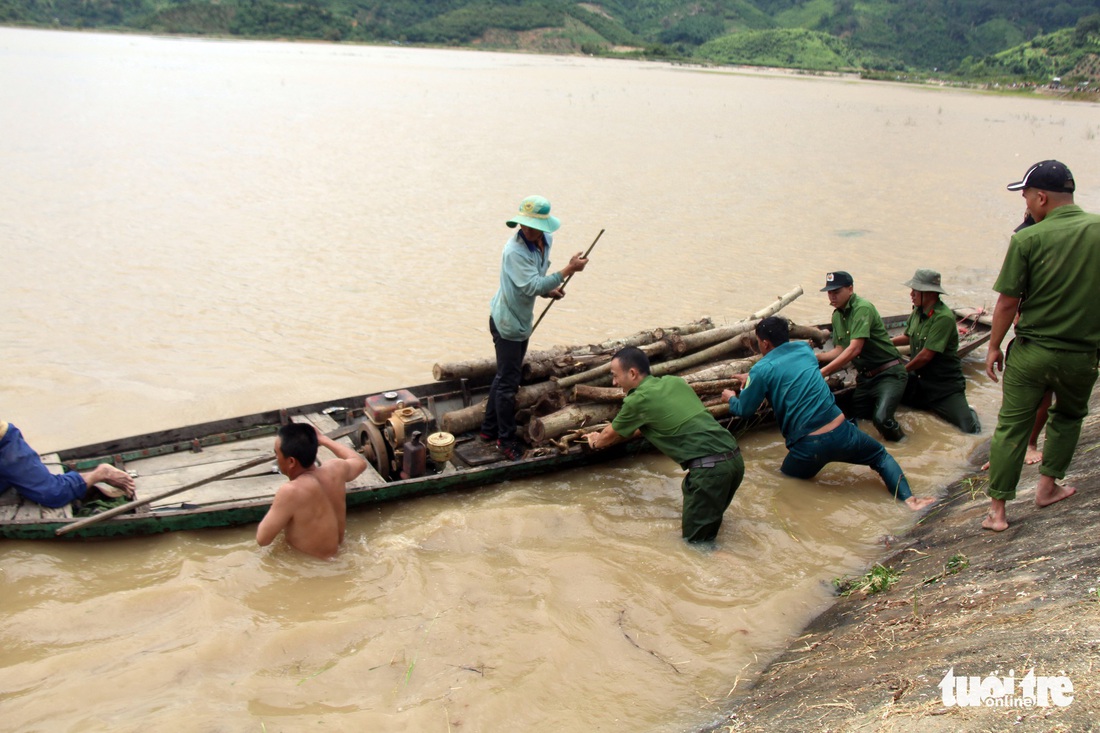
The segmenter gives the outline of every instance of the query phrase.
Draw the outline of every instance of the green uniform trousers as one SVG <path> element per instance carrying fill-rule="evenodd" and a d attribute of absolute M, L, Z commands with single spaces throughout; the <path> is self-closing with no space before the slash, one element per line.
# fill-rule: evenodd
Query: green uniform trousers
<path fill-rule="evenodd" d="M 1040 473 L 1058 479 L 1063 478 L 1075 451 L 1093 387 L 1097 378 L 1097 351 L 1077 352 L 1044 348 L 1032 341 L 1017 338 L 1004 370 L 1002 404 L 991 444 L 988 495 L 994 499 L 1007 500 L 1014 499 L 1037 409 L 1046 391 L 1053 391 L 1055 402 L 1049 414 Z"/>
<path fill-rule="evenodd" d="M 904 434 L 894 416 L 904 394 L 908 381 L 907 373 L 903 365 L 898 364 L 871 378 L 858 377 L 852 400 L 850 417 L 869 418 L 885 440 L 892 441 L 901 440 Z"/>
<path fill-rule="evenodd" d="M 682 481 L 683 504 L 682 521 L 682 537 L 689 542 L 704 542 L 714 540 L 721 526 L 724 512 L 730 504 L 743 479 L 745 467 L 743 457 L 739 454 L 732 458 L 724 461 L 712 467 L 691 469 Z"/>
<path fill-rule="evenodd" d="M 964 391 L 953 393 L 937 400 L 929 400 L 922 395 L 919 386 L 919 381 L 910 374 L 908 386 L 903 397 L 902 404 L 926 411 L 931 412 L 959 428 L 965 433 L 975 434 L 981 432 L 981 425 L 976 413 L 969 405 Z"/>

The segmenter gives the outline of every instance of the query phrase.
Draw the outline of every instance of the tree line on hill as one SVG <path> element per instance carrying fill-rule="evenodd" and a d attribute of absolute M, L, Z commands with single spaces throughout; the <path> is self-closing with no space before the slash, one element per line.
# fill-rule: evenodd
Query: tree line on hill
<path fill-rule="evenodd" d="M 976 75 L 1029 78 L 1076 73 L 1088 77 L 1100 57 L 1100 0 L 1062 0 L 1056 4 L 1034 0 L 856 0 L 603 0 L 579 3 L 557 0 L 0 0 L 0 23 L 69 28 L 125 28 L 161 33 L 449 45 L 618 54 L 829 70 L 881 71 L 930 70 Z"/>

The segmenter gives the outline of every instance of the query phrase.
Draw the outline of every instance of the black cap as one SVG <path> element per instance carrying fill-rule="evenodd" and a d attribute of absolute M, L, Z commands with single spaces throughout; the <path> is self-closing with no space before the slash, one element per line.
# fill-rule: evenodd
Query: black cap
<path fill-rule="evenodd" d="M 821 292 L 831 291 L 846 287 L 852 287 L 854 284 L 852 276 L 848 273 L 844 271 L 827 272 L 825 287 L 821 288 Z"/>
<path fill-rule="evenodd" d="M 1056 160 L 1046 160 L 1035 164 L 1029 168 L 1022 180 L 1008 185 L 1007 189 L 1013 191 L 1030 188 L 1059 193 L 1073 193 L 1075 189 L 1075 184 L 1072 174 L 1064 164 Z"/>

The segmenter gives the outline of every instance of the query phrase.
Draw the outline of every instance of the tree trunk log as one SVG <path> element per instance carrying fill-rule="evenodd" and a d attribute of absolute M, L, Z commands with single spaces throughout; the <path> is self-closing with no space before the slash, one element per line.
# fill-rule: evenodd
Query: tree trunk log
<path fill-rule="evenodd" d="M 557 438 L 569 431 L 613 419 L 620 409 L 620 404 L 600 404 L 572 405 L 549 415 L 532 418 L 529 423 L 527 432 L 530 442 L 537 445 L 549 440 Z"/>
<path fill-rule="evenodd" d="M 709 317 L 678 326 L 640 331 L 626 338 L 609 340 L 592 345 L 556 346 L 549 349 L 527 353 L 523 367 L 524 380 L 531 382 L 546 378 L 553 373 L 552 366 L 557 360 L 579 359 L 607 354 L 608 358 L 616 351 L 628 345 L 640 346 L 658 341 L 671 336 L 697 333 L 715 328 Z M 455 362 L 436 363 L 433 367 L 433 376 L 436 381 L 465 378 L 476 384 L 488 384 L 496 373 L 496 358 L 481 358 Z M 567 368 L 566 373 L 577 370 Z"/>
<path fill-rule="evenodd" d="M 598 402 L 620 402 L 624 399 L 624 394 L 621 388 L 615 387 L 599 387 L 588 384 L 579 384 L 573 387 L 571 398 L 573 403 Z"/>
<path fill-rule="evenodd" d="M 440 429 L 455 435 L 475 430 L 479 428 L 484 419 L 485 407 L 485 401 L 481 401 L 468 407 L 445 413 L 440 418 Z M 516 406 L 517 410 L 530 407 L 540 400 L 551 396 L 557 392 L 557 386 L 552 382 L 542 382 L 537 384 L 521 387 L 517 393 L 516 400 Z"/>
<path fill-rule="evenodd" d="M 715 380 L 723 380 L 730 379 L 733 375 L 747 372 L 761 358 L 758 354 L 751 357 L 714 364 L 695 372 L 684 375 L 684 379 L 690 384 Z"/>

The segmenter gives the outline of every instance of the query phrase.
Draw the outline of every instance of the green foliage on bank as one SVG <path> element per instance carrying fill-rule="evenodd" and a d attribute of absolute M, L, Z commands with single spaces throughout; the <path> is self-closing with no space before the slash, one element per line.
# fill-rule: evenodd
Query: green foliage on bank
<path fill-rule="evenodd" d="M 647 58 L 693 58 L 723 63 L 783 66 L 822 71 L 856 69 L 866 73 L 926 70 L 974 79 L 1009 78 L 1040 80 L 1050 76 L 1076 75 L 1100 81 L 1100 64 L 1093 39 L 1100 34 L 1100 0 L 1013 0 L 1012 4 L 1001 0 L 597 0 L 580 3 L 570 0 L 0 0 L 0 23 L 77 28 L 127 28 L 166 33 L 456 45 L 599 54 L 631 54 Z"/>
<path fill-rule="evenodd" d="M 1100 78 L 1100 13 L 1081 20 L 1077 27 L 1039 36 L 1028 42 L 1001 52 L 980 58 L 966 58 L 957 71 L 960 76 L 1007 80 L 1014 79 L 1046 84 L 1056 77 L 1069 85 Z"/>
<path fill-rule="evenodd" d="M 699 58 L 720 63 L 786 67 L 820 71 L 854 70 L 862 67 L 862 57 L 844 41 L 826 34 L 802 29 L 776 29 L 761 31 L 751 31 L 725 36 L 703 44 L 695 54 Z"/>

